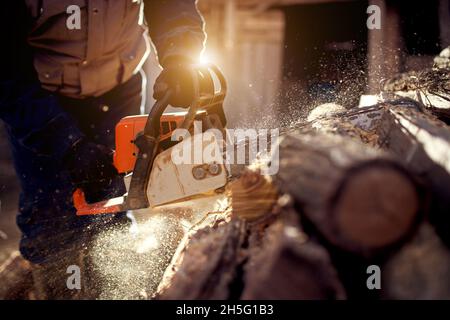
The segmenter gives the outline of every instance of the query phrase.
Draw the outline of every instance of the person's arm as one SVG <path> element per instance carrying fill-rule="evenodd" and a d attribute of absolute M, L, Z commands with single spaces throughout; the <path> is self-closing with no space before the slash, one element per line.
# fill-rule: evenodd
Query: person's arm
<path fill-rule="evenodd" d="M 156 48 L 161 66 L 165 67 L 173 61 L 186 60 L 191 63 L 197 63 L 204 46 L 206 35 L 204 31 L 204 22 L 196 6 L 196 0 L 144 0 L 144 11 L 149 29 L 150 36 Z"/>
<path fill-rule="evenodd" d="M 9 0 L 3 3 L 0 15 L 0 30 L 2 42 L 3 57 L 0 61 L 0 119 L 4 121 L 15 138 L 24 146 L 40 154 L 49 155 L 63 156 L 73 145 L 83 137 L 75 122 L 60 106 L 56 97 L 49 92 L 42 89 L 33 65 L 32 51 L 27 42 L 27 35 L 31 22 L 31 17 L 27 10 L 24 1 L 19 0 Z"/>

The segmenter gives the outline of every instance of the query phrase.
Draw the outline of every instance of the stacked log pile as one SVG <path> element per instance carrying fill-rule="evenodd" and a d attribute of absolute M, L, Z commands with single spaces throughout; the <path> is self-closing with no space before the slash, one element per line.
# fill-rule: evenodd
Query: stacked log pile
<path fill-rule="evenodd" d="M 164 299 L 342 299 L 350 298 L 389 299 L 450 299 L 450 129 L 447 116 L 450 109 L 450 71 L 444 66 L 431 69 L 423 73 L 419 81 L 409 73 L 387 83 L 376 105 L 346 110 L 339 106 L 328 105 L 317 109 L 305 123 L 283 132 L 279 148 L 280 168 L 278 173 L 269 179 L 258 175 L 258 171 L 245 170 L 240 179 L 231 184 L 231 208 L 217 221 L 186 236 L 166 273 L 155 298 Z M 380 269 L 381 286 L 373 290 L 368 284 L 370 265 Z M 400 84 L 406 78 L 419 83 L 415 86 Z M 270 206 L 266 206 L 274 189 L 277 193 Z"/>

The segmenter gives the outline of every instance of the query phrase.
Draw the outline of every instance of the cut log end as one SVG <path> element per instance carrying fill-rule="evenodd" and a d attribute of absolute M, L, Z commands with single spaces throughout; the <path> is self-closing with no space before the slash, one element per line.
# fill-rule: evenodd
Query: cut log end
<path fill-rule="evenodd" d="M 257 171 L 246 169 L 242 174 L 240 178 L 231 183 L 229 189 L 229 195 L 231 200 L 233 216 L 235 216 L 245 220 L 252 221 L 257 220 L 270 212 L 278 197 L 277 191 L 270 178 L 270 177 L 262 175 Z"/>
<path fill-rule="evenodd" d="M 402 171 L 397 168 L 384 165 L 373 165 L 358 170 L 347 178 L 336 201 L 335 212 L 336 225 L 340 234 L 347 239 L 364 247 L 377 248 L 391 244 L 402 238 L 412 227 L 419 211 L 419 200 L 417 191 L 413 182 Z"/>

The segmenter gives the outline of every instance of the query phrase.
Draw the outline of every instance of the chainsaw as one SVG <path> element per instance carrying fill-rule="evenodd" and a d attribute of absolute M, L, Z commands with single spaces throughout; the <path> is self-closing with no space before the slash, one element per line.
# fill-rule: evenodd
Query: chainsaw
<path fill-rule="evenodd" d="M 119 173 L 123 175 L 127 191 L 123 196 L 94 203 L 87 203 L 82 189 L 77 189 L 73 195 L 73 201 L 78 215 L 112 214 L 126 211 L 157 207 L 162 205 L 183 201 L 196 196 L 222 190 L 228 181 L 229 177 L 226 167 L 223 162 L 217 161 L 206 163 L 175 163 L 172 158 L 174 148 L 182 149 L 193 148 L 195 136 L 190 136 L 180 141 L 173 141 L 172 134 L 176 129 L 184 129 L 193 132 L 194 122 L 201 121 L 202 132 L 211 129 L 224 130 L 226 123 L 223 105 L 227 89 L 225 78 L 217 66 L 209 64 L 193 68 L 192 73 L 194 88 L 194 99 L 187 111 L 166 113 L 173 92 L 169 89 L 162 98 L 155 102 L 148 115 L 141 115 L 125 117 L 116 125 L 115 134 L 116 148 L 114 154 L 114 165 Z M 201 148 L 209 147 L 202 143 Z"/>

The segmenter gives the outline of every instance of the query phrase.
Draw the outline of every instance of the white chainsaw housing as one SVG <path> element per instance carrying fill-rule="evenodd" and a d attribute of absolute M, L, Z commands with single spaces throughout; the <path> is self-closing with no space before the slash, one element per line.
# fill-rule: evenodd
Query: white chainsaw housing
<path fill-rule="evenodd" d="M 223 157 L 220 151 L 213 159 L 208 162 L 202 163 L 188 163 L 176 164 L 173 160 L 173 152 L 180 154 L 183 150 L 189 152 L 193 155 L 196 150 L 198 153 L 201 147 L 202 155 L 206 148 L 211 151 L 211 144 L 215 144 L 216 150 L 220 150 L 221 140 L 211 139 L 211 141 L 202 141 L 201 134 L 184 139 L 182 143 L 180 143 L 162 152 L 156 156 L 150 176 L 147 192 L 147 196 L 151 207 L 159 206 L 165 204 L 185 199 L 193 196 L 210 192 L 220 188 L 226 185 L 228 177 L 227 170 L 223 163 Z"/>

